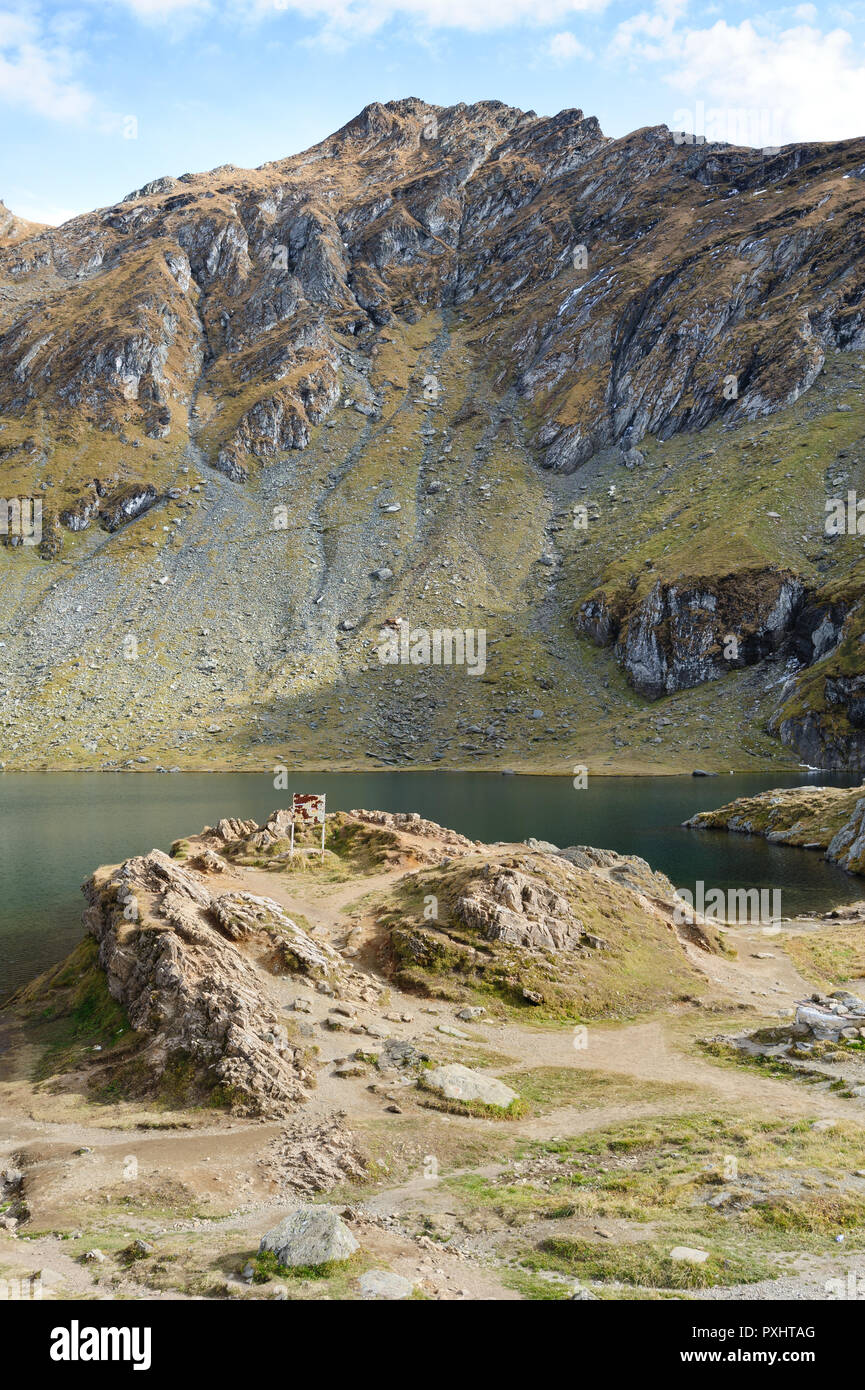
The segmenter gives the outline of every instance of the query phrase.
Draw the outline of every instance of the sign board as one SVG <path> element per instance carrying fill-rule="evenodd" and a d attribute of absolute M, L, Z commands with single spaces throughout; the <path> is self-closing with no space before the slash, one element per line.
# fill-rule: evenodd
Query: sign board
<path fill-rule="evenodd" d="M 294 793 L 292 801 L 292 808 L 294 819 L 304 824 L 324 824 L 326 795 Z"/>
<path fill-rule="evenodd" d="M 321 852 L 323 858 L 325 843 L 326 817 L 326 794 L 314 794 L 294 793 L 292 800 L 291 845 L 290 853 L 294 852 L 295 825 L 321 826 Z"/>

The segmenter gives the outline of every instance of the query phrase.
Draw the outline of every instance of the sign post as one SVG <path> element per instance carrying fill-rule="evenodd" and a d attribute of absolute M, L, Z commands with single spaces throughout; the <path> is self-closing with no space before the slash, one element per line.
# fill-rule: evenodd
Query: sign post
<path fill-rule="evenodd" d="M 326 828 L 326 794 L 311 794 L 293 793 L 292 810 L 290 854 L 294 855 L 295 826 L 298 822 L 302 825 L 321 825 L 321 856 L 324 857 Z"/>

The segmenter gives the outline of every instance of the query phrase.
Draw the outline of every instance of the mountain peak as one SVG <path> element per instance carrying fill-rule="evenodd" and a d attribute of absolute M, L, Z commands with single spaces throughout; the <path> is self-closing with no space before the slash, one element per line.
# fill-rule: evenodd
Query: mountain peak
<path fill-rule="evenodd" d="M 0 243 L 10 243 L 35 234 L 43 229 L 44 225 L 26 220 L 18 217 L 9 210 L 4 203 L 0 200 Z"/>

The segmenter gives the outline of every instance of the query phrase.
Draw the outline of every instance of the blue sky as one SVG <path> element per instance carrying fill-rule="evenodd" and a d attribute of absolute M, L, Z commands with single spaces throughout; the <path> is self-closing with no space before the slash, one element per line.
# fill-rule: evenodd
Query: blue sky
<path fill-rule="evenodd" d="M 338 128 L 368 102 L 412 95 L 440 104 L 494 98 L 545 114 L 573 105 L 598 116 L 607 134 L 620 135 L 638 126 L 661 123 L 743 143 L 773 145 L 801 139 L 831 139 L 865 134 L 865 0 L 828 5 L 792 4 L 757 12 L 752 4 L 642 0 L 79 0 L 75 3 L 0 0 L 0 199 L 21 216 L 52 222 L 116 200 L 155 176 L 210 168 L 223 162 L 251 166 L 296 152 Z"/>

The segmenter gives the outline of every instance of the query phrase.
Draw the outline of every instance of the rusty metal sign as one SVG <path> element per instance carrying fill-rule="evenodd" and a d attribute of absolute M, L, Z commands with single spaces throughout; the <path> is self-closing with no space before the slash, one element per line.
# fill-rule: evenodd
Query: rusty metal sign
<path fill-rule="evenodd" d="M 304 824 L 320 824 L 324 822 L 326 795 L 294 793 L 292 801 L 292 809 L 295 820 Z"/>
<path fill-rule="evenodd" d="M 321 825 L 321 853 L 323 858 L 325 845 L 326 811 L 326 794 L 312 794 L 294 793 L 292 800 L 291 842 L 290 853 L 294 853 L 295 824 L 314 826 Z"/>

